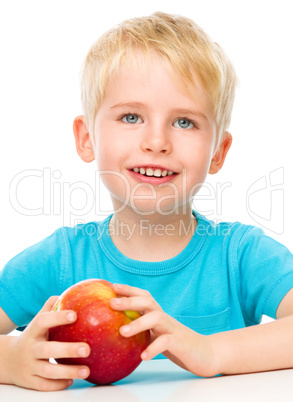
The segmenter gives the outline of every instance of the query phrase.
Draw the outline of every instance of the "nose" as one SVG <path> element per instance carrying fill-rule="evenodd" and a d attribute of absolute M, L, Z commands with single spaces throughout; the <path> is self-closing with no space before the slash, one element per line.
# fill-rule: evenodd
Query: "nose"
<path fill-rule="evenodd" d="M 145 152 L 149 152 L 167 154 L 171 152 L 172 148 L 172 146 L 169 135 L 168 135 L 167 131 L 162 128 L 158 129 L 159 128 L 155 129 L 152 129 L 147 131 L 142 141 L 141 142 L 141 149 Z"/>

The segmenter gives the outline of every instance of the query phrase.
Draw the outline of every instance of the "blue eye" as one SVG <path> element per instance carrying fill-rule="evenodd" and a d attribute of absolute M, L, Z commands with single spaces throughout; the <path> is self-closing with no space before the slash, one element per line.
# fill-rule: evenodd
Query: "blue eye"
<path fill-rule="evenodd" d="M 138 116 L 134 114 L 129 114 L 125 115 L 122 119 L 122 121 L 126 123 L 131 124 L 141 123 L 142 121 L 142 119 Z"/>
<path fill-rule="evenodd" d="M 194 124 L 189 120 L 185 118 L 182 118 L 178 119 L 178 120 L 174 122 L 174 127 L 185 129 L 190 129 L 194 127 Z"/>

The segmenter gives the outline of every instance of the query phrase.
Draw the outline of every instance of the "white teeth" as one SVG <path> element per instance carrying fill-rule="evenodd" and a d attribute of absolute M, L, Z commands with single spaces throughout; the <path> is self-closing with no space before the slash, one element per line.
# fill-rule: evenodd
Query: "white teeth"
<path fill-rule="evenodd" d="M 146 175 L 149 176 L 153 176 L 154 174 L 153 169 L 149 168 L 147 168 L 146 171 Z"/>
<path fill-rule="evenodd" d="M 157 168 L 158 169 L 146 168 L 146 169 L 141 167 L 141 168 L 136 167 L 132 170 L 137 173 L 138 173 L 152 177 L 152 176 L 159 177 L 163 177 L 172 175 L 173 173 L 172 171 L 164 170 L 162 171 L 161 169 Z"/>

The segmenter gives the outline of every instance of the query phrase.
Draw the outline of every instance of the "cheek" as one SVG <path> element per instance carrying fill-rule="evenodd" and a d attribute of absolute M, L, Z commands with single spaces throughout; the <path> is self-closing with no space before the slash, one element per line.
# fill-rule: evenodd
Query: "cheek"
<path fill-rule="evenodd" d="M 117 170 L 117 166 L 119 166 L 119 150 L 117 150 L 117 144 L 110 139 L 112 138 L 97 138 L 95 150 L 96 161 L 98 170 Z"/>
<path fill-rule="evenodd" d="M 212 157 L 211 147 L 200 147 L 192 148 L 186 151 L 186 156 L 185 160 L 186 172 L 185 183 L 186 181 L 186 189 L 191 196 L 196 194 L 199 190 L 206 179 L 209 169 Z"/>
<path fill-rule="evenodd" d="M 126 179 L 125 176 L 120 173 L 113 170 L 105 170 L 100 173 L 100 176 L 103 183 L 112 196 L 119 199 L 119 200 L 125 202 L 123 201 L 130 197 L 129 196 L 130 188 L 129 184 Z"/>
<path fill-rule="evenodd" d="M 201 145 L 203 146 L 190 147 L 185 150 L 184 155 L 185 164 L 187 168 L 191 171 L 201 171 L 199 170 L 206 171 L 207 169 L 207 165 L 208 167 L 211 162 L 212 156 L 212 151 L 211 147 L 204 144 Z"/>

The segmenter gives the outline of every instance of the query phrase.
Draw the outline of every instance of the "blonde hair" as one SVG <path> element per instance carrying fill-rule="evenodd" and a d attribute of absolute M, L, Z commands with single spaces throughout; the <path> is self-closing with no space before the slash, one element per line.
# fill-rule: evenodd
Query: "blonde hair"
<path fill-rule="evenodd" d="M 161 12 L 157 12 L 145 17 L 129 19 L 103 34 L 92 46 L 86 57 L 81 70 L 81 96 L 83 111 L 92 137 L 93 135 L 95 117 L 104 96 L 108 80 L 113 72 L 117 71 L 121 64 L 127 62 L 127 56 L 136 49 L 142 50 L 146 56 L 152 51 L 159 55 L 173 70 L 179 72 L 186 89 L 193 87 L 189 84 L 194 84 L 194 76 L 198 79 L 205 90 L 213 106 L 213 110 L 217 128 L 217 136 L 216 147 L 220 142 L 223 134 L 229 127 L 234 100 L 237 77 L 232 63 L 218 44 L 211 40 L 209 36 L 192 20 L 182 16 L 172 15 Z"/>

